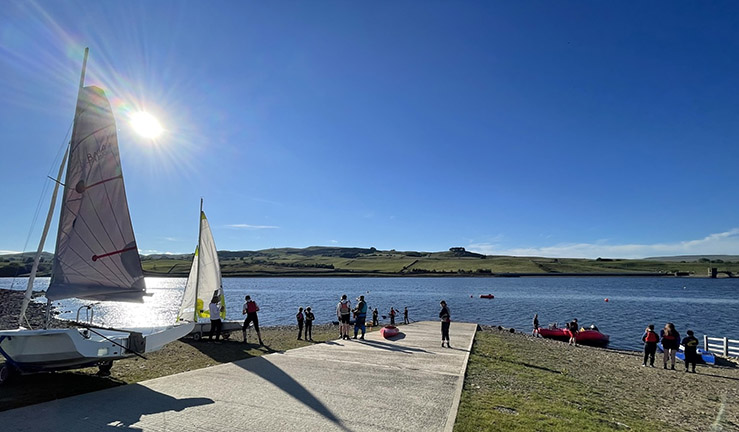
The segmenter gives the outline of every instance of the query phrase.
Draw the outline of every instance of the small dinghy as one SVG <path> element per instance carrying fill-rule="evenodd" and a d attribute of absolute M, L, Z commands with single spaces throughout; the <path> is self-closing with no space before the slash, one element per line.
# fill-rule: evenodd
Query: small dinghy
<path fill-rule="evenodd" d="M 603 347 L 609 344 L 609 336 L 602 333 L 596 330 L 582 330 L 577 332 L 576 337 L 576 342 L 579 344 L 593 346 L 599 346 Z M 568 342 L 570 337 L 566 329 L 549 329 L 541 327 L 537 331 L 543 337 Z"/>
<path fill-rule="evenodd" d="M 483 294 L 479 295 L 479 298 L 489 299 L 493 299 L 494 297 L 494 295 L 492 294 Z"/>
<path fill-rule="evenodd" d="M 397 327 L 390 325 L 385 325 L 380 331 L 380 333 L 384 338 L 389 339 L 399 334 L 399 330 Z"/>

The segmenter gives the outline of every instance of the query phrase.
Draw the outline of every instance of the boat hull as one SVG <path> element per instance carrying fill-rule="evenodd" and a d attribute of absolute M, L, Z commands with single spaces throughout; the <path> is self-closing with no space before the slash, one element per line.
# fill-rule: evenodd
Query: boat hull
<path fill-rule="evenodd" d="M 603 347 L 608 345 L 609 341 L 609 336 L 594 330 L 584 330 L 578 332 L 576 335 L 576 341 L 578 344 Z M 569 333 L 564 329 L 548 329 L 539 327 L 538 332 L 542 337 L 568 342 L 570 338 Z"/>
<path fill-rule="evenodd" d="M 0 331 L 0 353 L 8 363 L 23 372 L 33 372 L 75 369 L 106 363 L 140 354 L 156 351 L 166 344 L 188 334 L 192 329 L 192 323 L 165 328 L 118 330 L 91 328 L 93 329 L 79 328 L 29 330 L 21 329 Z"/>
<path fill-rule="evenodd" d="M 380 330 L 380 333 L 384 338 L 388 339 L 396 336 L 399 334 L 399 330 L 397 327 L 393 326 L 385 326 Z"/>
<path fill-rule="evenodd" d="M 697 359 L 697 363 L 704 364 L 715 365 L 715 358 L 714 354 L 708 351 L 698 348 L 697 351 L 698 356 Z M 681 345 L 678 351 L 675 356 L 677 360 L 681 361 L 685 361 L 684 347 Z M 658 342 L 658 347 L 661 353 L 664 351 L 662 344 Z"/>

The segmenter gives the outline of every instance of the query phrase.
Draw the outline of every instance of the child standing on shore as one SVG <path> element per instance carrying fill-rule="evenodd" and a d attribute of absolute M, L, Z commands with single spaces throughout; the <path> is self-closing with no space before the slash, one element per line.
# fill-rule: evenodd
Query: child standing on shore
<path fill-rule="evenodd" d="M 699 343 L 698 339 L 694 337 L 694 332 L 691 330 L 687 330 L 687 336 L 682 340 L 682 344 L 684 347 L 684 354 L 685 372 L 689 372 L 689 365 L 692 365 L 692 373 L 696 373 L 696 363 L 698 358 L 697 349 Z"/>
<path fill-rule="evenodd" d="M 644 333 L 642 337 L 642 341 L 644 342 L 644 352 L 643 365 L 641 366 L 647 367 L 647 359 L 649 358 L 651 368 L 654 367 L 655 356 L 657 345 L 658 340 L 659 342 L 659 337 L 654 330 L 654 324 L 649 324 Z"/>

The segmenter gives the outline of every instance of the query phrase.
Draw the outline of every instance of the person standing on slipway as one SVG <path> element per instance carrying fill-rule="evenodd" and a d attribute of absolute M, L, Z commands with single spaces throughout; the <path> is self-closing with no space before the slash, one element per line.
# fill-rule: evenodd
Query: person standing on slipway
<path fill-rule="evenodd" d="M 244 343 L 247 343 L 247 338 L 246 331 L 250 323 L 254 323 L 254 328 L 257 334 L 260 345 L 264 345 L 261 336 L 259 328 L 258 317 L 257 313 L 259 310 L 259 308 L 255 301 L 251 300 L 250 296 L 246 294 L 245 298 L 245 302 L 242 309 L 242 314 L 246 315 L 242 330 Z"/>
<path fill-rule="evenodd" d="M 340 335 L 341 339 L 349 339 L 350 319 L 351 309 L 351 305 L 348 299 L 346 294 L 343 294 L 340 301 L 337 305 L 337 309 L 336 310 L 340 325 Z"/>

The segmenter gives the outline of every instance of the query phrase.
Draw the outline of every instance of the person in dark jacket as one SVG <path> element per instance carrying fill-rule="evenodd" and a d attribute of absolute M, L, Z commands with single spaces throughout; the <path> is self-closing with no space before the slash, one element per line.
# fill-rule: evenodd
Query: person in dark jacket
<path fill-rule="evenodd" d="M 654 367 L 655 356 L 658 340 L 659 342 L 659 337 L 654 330 L 654 324 L 649 324 L 644 333 L 641 339 L 644 343 L 644 351 L 643 366 L 647 366 L 647 359 L 649 359 L 651 367 Z"/>
<path fill-rule="evenodd" d="M 538 332 L 539 324 L 538 317 L 538 313 L 535 313 L 533 320 L 533 328 L 532 335 L 535 336 L 539 336 Z"/>
<path fill-rule="evenodd" d="M 667 369 L 668 358 L 671 362 L 671 369 L 675 371 L 675 362 L 676 354 L 679 348 L 680 342 L 680 334 L 677 332 L 673 323 L 667 323 L 661 331 L 660 336 L 664 354 L 663 359 L 663 368 Z"/>
<path fill-rule="evenodd" d="M 304 324 L 304 317 L 303 308 L 299 306 L 299 309 L 296 315 L 296 318 L 298 326 L 298 333 L 297 340 L 301 340 L 302 339 L 302 335 Z M 307 335 L 306 338 L 307 340 Z"/>
<path fill-rule="evenodd" d="M 360 295 L 357 300 L 357 305 L 354 310 L 355 323 L 354 330 L 354 334 L 353 339 L 357 339 L 358 334 L 361 329 L 361 337 L 358 339 L 364 340 L 366 329 L 366 323 L 367 305 L 363 295 Z"/>
<path fill-rule="evenodd" d="M 311 310 L 311 307 L 305 307 L 305 340 L 313 341 L 312 336 L 312 324 L 315 318 L 315 317 Z"/>
<path fill-rule="evenodd" d="M 692 373 L 696 373 L 696 365 L 698 358 L 697 348 L 699 344 L 698 339 L 694 337 L 694 332 L 691 330 L 687 330 L 687 336 L 682 340 L 682 344 L 684 347 L 684 352 L 685 372 L 689 372 L 689 365 L 692 365 Z"/>
<path fill-rule="evenodd" d="M 372 326 L 378 326 L 378 309 L 376 308 L 375 307 L 372 313 Z"/>
<path fill-rule="evenodd" d="M 447 347 L 450 348 L 449 338 L 449 334 L 450 322 L 451 322 L 449 309 L 446 303 L 443 299 L 440 303 L 441 309 L 439 313 L 439 317 L 441 321 L 441 326 L 442 342 L 441 346 L 444 347 L 444 343 L 446 340 Z"/>

